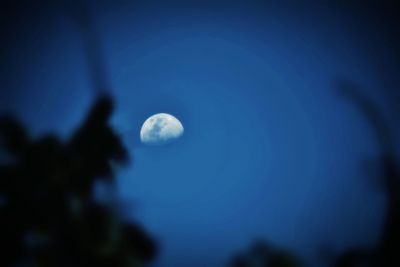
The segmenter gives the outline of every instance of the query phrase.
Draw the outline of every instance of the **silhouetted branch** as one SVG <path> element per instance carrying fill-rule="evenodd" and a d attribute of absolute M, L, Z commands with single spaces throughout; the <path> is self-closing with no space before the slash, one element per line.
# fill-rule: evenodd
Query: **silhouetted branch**
<path fill-rule="evenodd" d="M 382 154 L 381 162 L 383 171 L 382 178 L 387 200 L 387 212 L 384 223 L 381 238 L 376 251 L 368 255 L 370 264 L 372 261 L 374 266 L 400 266 L 400 255 L 399 257 L 400 240 L 400 176 L 398 171 L 393 149 L 394 145 L 390 135 L 390 128 L 385 124 L 385 120 L 382 114 L 376 107 L 376 105 L 369 98 L 362 94 L 360 89 L 354 84 L 348 81 L 339 81 L 338 86 L 340 91 L 350 98 L 360 109 L 363 114 L 368 121 L 375 132 L 383 153 Z M 348 262 L 354 262 L 354 265 L 349 264 L 335 265 L 338 266 L 355 266 L 356 258 L 359 263 L 365 260 L 365 253 L 353 251 L 356 253 L 347 253 L 341 257 L 344 263 L 346 258 Z"/>
<path fill-rule="evenodd" d="M 128 155 L 120 140 L 108 123 L 113 110 L 113 103 L 111 97 L 103 96 L 94 105 L 85 121 L 68 142 L 62 143 L 56 136 L 48 135 L 33 141 L 22 125 L 10 117 L 0 120 L 0 135 L 3 141 L 1 149 L 12 156 L 14 160 L 0 166 L 1 183 L 0 192 L 0 226 L 1 246 L 7 250 L 0 257 L 0 266 L 13 266 L 17 263 L 28 262 L 33 265 L 50 266 L 140 266 L 153 259 L 157 251 L 155 242 L 136 224 L 122 222 L 112 206 L 95 203 L 93 196 L 93 188 L 99 179 L 105 179 L 112 185 L 114 181 L 113 163 L 122 164 L 127 162 Z"/>

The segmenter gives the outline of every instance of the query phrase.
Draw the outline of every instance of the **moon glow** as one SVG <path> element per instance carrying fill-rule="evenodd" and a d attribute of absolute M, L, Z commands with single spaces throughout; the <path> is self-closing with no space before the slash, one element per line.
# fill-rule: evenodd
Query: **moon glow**
<path fill-rule="evenodd" d="M 140 138 L 142 143 L 149 145 L 162 145 L 174 141 L 182 136 L 184 131 L 183 125 L 181 123 L 177 118 L 169 114 L 165 113 L 159 113 L 149 117 L 143 124 L 140 133 Z"/>

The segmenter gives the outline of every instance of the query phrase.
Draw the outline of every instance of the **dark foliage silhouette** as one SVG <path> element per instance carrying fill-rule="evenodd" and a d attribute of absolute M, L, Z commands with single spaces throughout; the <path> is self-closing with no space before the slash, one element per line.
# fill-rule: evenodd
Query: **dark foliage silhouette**
<path fill-rule="evenodd" d="M 331 265 L 335 267 L 395 267 L 400 266 L 400 174 L 398 169 L 398 165 L 395 159 L 394 144 L 388 127 L 383 116 L 374 103 L 368 98 L 362 94 L 360 88 L 356 85 L 349 81 L 341 80 L 336 85 L 341 95 L 350 99 L 360 110 L 369 123 L 376 136 L 381 148 L 381 153 L 378 159 L 381 170 L 381 182 L 385 193 L 387 204 L 387 211 L 384 221 L 379 242 L 372 248 L 355 247 L 344 252 L 340 255 L 335 257 Z M 263 267 L 304 266 L 291 252 L 273 247 L 262 241 L 254 244 L 248 251 L 234 256 L 229 264 L 232 267 Z"/>
<path fill-rule="evenodd" d="M 362 94 L 360 88 L 349 81 L 342 80 L 338 82 L 338 87 L 343 95 L 349 98 L 361 111 L 371 126 L 374 131 L 381 148 L 381 154 L 378 160 L 382 170 L 381 177 L 381 183 L 385 192 L 387 207 L 387 211 L 385 217 L 379 242 L 374 249 L 370 250 L 360 248 L 356 248 L 346 252 L 336 260 L 335 266 L 339 267 L 352 266 L 381 266 L 383 267 L 400 266 L 400 176 L 394 150 L 394 145 L 390 130 L 386 123 L 384 118 L 372 101 Z"/>
<path fill-rule="evenodd" d="M 250 249 L 243 254 L 239 254 L 234 257 L 231 262 L 229 266 L 234 267 L 299 267 L 303 266 L 300 260 L 292 253 L 286 250 L 280 249 L 268 244 L 264 241 L 256 241 L 250 248 Z"/>
<path fill-rule="evenodd" d="M 111 205 L 102 205 L 93 200 L 93 188 L 96 182 L 102 180 L 112 186 L 114 178 L 112 165 L 127 163 L 128 156 L 120 141 L 108 124 L 113 107 L 111 98 L 103 95 L 95 104 L 85 121 L 68 142 L 63 143 L 55 135 L 48 135 L 36 140 L 31 139 L 23 126 L 11 117 L 3 117 L 0 121 L 1 150 L 8 160 L 1 163 L 0 172 L 0 231 L 2 252 L 0 258 L 0 266 L 14 266 L 18 263 L 26 263 L 33 266 L 141 266 L 153 259 L 156 253 L 156 244 L 139 225 L 122 221 Z"/>
<path fill-rule="evenodd" d="M 106 95 L 97 96 L 111 87 L 108 78 L 100 41 L 92 16 L 89 4 L 84 1 L 45 1 L 39 6 L 37 2 L 7 0 L 0 5 L 1 35 L 4 40 L 15 34 L 13 25 L 24 19 L 28 12 L 19 12 L 19 6 L 27 5 L 27 10 L 34 7 L 39 10 L 48 5 L 62 5 L 64 11 L 80 32 L 93 89 L 98 99 L 83 123 L 67 142 L 62 142 L 56 135 L 47 135 L 37 139 L 32 139 L 27 129 L 11 116 L 3 116 L 0 120 L 0 244 L 2 248 L 0 255 L 0 266 L 142 266 L 154 259 L 157 252 L 157 245 L 138 224 L 125 222 L 121 219 L 113 202 L 107 205 L 96 202 L 93 197 L 93 188 L 98 181 L 108 184 L 112 188 L 115 181 L 113 165 L 128 163 L 128 156 L 118 137 L 107 123 L 113 111 L 113 101 Z M 400 189 L 398 164 L 395 159 L 390 131 L 383 117 L 372 101 L 363 95 L 357 85 L 343 80 L 336 84 L 342 94 L 350 99 L 360 110 L 372 127 L 380 144 L 382 152 L 378 160 L 382 169 L 381 183 L 385 191 L 387 202 L 387 212 L 379 241 L 374 248 L 353 248 L 338 256 L 331 264 L 335 267 L 355 267 L 359 266 L 380 267 L 400 267 Z M 303 266 L 302 262 L 291 252 L 274 246 L 263 241 L 252 244 L 249 249 L 233 257 L 229 265 L 233 267 L 290 267 Z M 7 42 L 1 42 L 0 47 L 6 51 Z"/>
<path fill-rule="evenodd" d="M 32 139 L 24 126 L 11 116 L 3 116 L 0 120 L 0 226 L 1 246 L 3 250 L 0 254 L 0 266 L 15 266 L 20 264 L 31 266 L 142 266 L 153 259 L 157 250 L 156 244 L 138 224 L 124 222 L 116 211 L 118 207 L 115 207 L 117 200 L 109 199 L 108 203 L 99 203 L 94 200 L 93 193 L 94 187 L 99 181 L 114 190 L 114 176 L 113 165 L 128 163 L 128 155 L 120 140 L 108 123 L 113 110 L 113 100 L 105 92 L 109 87 L 98 36 L 87 1 L 42 1 L 40 6 L 27 3 L 8 1 L 4 4 L 5 21 L 13 22 L 22 16 L 24 10 L 30 7 L 40 10 L 61 8 L 81 33 L 93 89 L 97 99 L 86 119 L 67 142 L 61 142 L 56 135 L 47 135 L 38 139 Z"/>

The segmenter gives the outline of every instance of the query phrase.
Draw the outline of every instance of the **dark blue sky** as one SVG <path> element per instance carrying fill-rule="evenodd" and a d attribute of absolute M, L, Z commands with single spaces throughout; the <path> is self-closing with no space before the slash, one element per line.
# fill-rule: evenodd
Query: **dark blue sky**
<path fill-rule="evenodd" d="M 293 250 L 313 266 L 323 266 L 327 259 L 321 259 L 318 253 L 320 246 L 329 246 L 335 254 L 353 245 L 371 245 L 377 238 L 385 209 L 383 193 L 375 185 L 376 170 L 366 174 L 363 162 L 379 155 L 378 145 L 367 121 L 353 104 L 338 94 L 334 84 L 339 79 L 346 79 L 358 84 L 365 94 L 375 99 L 390 123 L 398 120 L 398 68 L 390 16 L 377 7 L 339 4 L 271 4 L 252 1 L 237 2 L 229 5 L 222 3 L 165 3 L 161 1 L 125 2 L 97 1 L 92 7 L 104 54 L 110 87 L 108 91 L 115 97 L 117 109 L 112 123 L 120 134 L 134 159 L 132 165 L 119 171 L 118 189 L 121 197 L 128 207 L 127 215 L 140 221 L 161 244 L 161 252 L 154 266 L 222 267 L 234 253 L 247 247 L 255 239 L 262 238 Z M 0 102 L 2 110 L 10 110 L 31 127 L 33 136 L 53 130 L 66 138 L 78 124 L 97 95 L 90 83 L 79 31 L 59 5 L 53 3 L 39 8 L 21 7 L 17 17 L 6 22 L 2 54 L 7 59 L 2 62 L 3 73 L 0 77 L 5 85 Z M 177 142 L 161 147 L 147 147 L 139 144 L 140 126 L 148 116 L 160 112 L 170 113 L 180 119 L 185 128 L 185 135 Z"/>

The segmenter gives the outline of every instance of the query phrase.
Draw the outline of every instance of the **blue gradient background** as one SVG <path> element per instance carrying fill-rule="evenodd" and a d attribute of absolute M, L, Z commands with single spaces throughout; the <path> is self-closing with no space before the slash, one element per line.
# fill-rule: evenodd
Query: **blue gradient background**
<path fill-rule="evenodd" d="M 382 14 L 374 7 L 339 4 L 273 4 L 251 1 L 230 3 L 186 3 L 154 1 L 131 2 L 125 1 L 98 1 L 92 6 L 100 35 L 111 87 L 108 91 L 115 97 L 117 108 L 112 123 L 120 134 L 133 157 L 133 165 L 119 171 L 118 189 L 125 206 L 126 216 L 140 221 L 159 242 L 161 250 L 154 267 L 179 266 L 203 267 L 224 266 L 233 254 L 248 247 L 253 240 L 261 238 L 294 251 L 312 266 L 324 266 L 328 261 L 319 254 L 320 246 L 329 246 L 335 254 L 355 245 L 372 245 L 377 238 L 385 209 L 383 194 L 375 182 L 377 171 L 366 171 L 362 163 L 379 155 L 378 147 L 367 122 L 353 105 L 338 94 L 334 84 L 337 78 L 349 79 L 360 85 L 367 95 L 374 98 L 391 123 L 398 121 L 398 99 L 395 50 L 396 45 L 382 20 Z M 3 44 L 1 109 L 12 112 L 31 127 L 34 137 L 53 130 L 65 138 L 76 128 L 96 96 L 91 86 L 78 30 L 57 4 L 51 3 L 40 9 L 24 8 L 3 37 L 9 38 Z M 178 142 L 162 147 L 146 147 L 139 144 L 139 132 L 141 125 L 148 116 L 159 112 L 170 113 L 180 119 L 185 128 L 185 134 Z"/>

